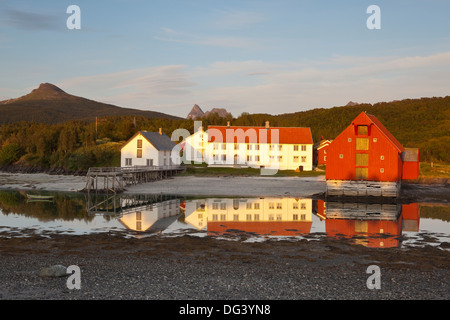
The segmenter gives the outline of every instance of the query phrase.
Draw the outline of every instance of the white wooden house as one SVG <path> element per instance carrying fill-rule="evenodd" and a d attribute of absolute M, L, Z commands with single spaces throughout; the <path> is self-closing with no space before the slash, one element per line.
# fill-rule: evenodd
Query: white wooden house
<path fill-rule="evenodd" d="M 161 127 L 159 132 L 140 131 L 131 137 L 121 149 L 121 167 L 138 166 L 160 166 L 158 167 L 173 165 L 180 163 L 172 158 L 172 151 L 176 145 L 167 135 L 163 133 Z"/>

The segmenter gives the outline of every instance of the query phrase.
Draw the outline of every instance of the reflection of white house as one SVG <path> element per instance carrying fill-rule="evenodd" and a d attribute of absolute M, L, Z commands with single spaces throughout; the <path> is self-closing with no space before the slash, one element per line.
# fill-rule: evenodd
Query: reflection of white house
<path fill-rule="evenodd" d="M 256 168 L 269 168 L 283 170 L 302 170 L 309 171 L 313 169 L 313 140 L 310 128 L 288 127 L 270 127 L 268 122 L 266 122 L 266 127 L 215 126 L 208 126 L 207 132 L 202 131 L 201 129 L 185 140 L 185 151 L 187 155 L 186 161 L 203 161 L 212 166 L 244 166 Z"/>
<path fill-rule="evenodd" d="M 174 199 L 161 202 L 139 206 L 136 207 L 123 214 L 119 221 L 128 229 L 136 231 L 155 232 L 164 230 L 177 219 L 177 217 L 180 213 L 180 199 Z"/>
<path fill-rule="evenodd" d="M 121 150 L 121 167 L 134 166 L 166 166 L 176 164 L 177 160 L 173 162 L 171 156 L 172 150 L 176 145 L 160 128 L 159 132 L 155 132 L 139 131 L 128 140 Z"/>
<path fill-rule="evenodd" d="M 241 199 L 219 198 L 211 198 L 204 200 L 194 200 L 186 201 L 185 222 L 200 230 L 207 228 L 208 231 L 217 231 L 221 232 L 230 229 L 238 229 L 249 232 L 283 234 L 290 230 L 294 233 L 309 233 L 312 223 L 312 199 L 280 198 L 245 198 Z"/>

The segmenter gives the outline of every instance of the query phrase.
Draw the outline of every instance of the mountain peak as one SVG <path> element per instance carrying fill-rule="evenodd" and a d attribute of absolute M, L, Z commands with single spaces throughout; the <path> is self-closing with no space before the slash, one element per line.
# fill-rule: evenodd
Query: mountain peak
<path fill-rule="evenodd" d="M 22 98 L 37 100 L 61 99 L 63 97 L 67 96 L 68 94 L 64 91 L 58 87 L 52 84 L 48 83 L 41 83 L 37 89 L 32 90 L 32 92 Z"/>
<path fill-rule="evenodd" d="M 192 119 L 201 118 L 204 114 L 204 113 L 200 107 L 196 104 L 195 104 L 188 115 L 186 119 Z"/>

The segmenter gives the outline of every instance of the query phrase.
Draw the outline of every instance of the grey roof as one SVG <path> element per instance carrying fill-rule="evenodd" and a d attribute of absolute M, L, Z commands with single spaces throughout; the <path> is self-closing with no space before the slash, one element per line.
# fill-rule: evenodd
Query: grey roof
<path fill-rule="evenodd" d="M 403 154 L 403 161 L 408 162 L 417 162 L 419 158 L 419 149 L 417 148 L 405 148 L 405 150 Z"/>
<path fill-rule="evenodd" d="M 160 134 L 159 132 L 154 132 L 140 131 L 140 132 L 156 149 L 160 151 L 167 150 L 171 151 L 176 145 L 176 143 L 171 140 L 165 133 Z"/>

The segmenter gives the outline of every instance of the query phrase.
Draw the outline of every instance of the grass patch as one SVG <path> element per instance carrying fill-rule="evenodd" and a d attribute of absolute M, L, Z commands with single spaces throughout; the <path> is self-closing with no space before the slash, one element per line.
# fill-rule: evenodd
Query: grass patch
<path fill-rule="evenodd" d="M 443 162 L 433 162 L 432 166 L 430 162 L 421 162 L 420 165 L 420 177 L 435 178 L 450 178 L 450 164 Z"/>
<path fill-rule="evenodd" d="M 204 164 L 198 165 L 187 165 L 187 169 L 184 173 L 178 174 L 181 176 L 233 176 L 261 176 L 261 169 L 251 168 L 244 168 L 222 167 L 209 167 Z M 310 171 L 296 172 L 292 170 L 280 170 L 274 175 L 269 175 L 269 177 L 274 176 L 281 177 L 285 177 L 294 176 L 303 177 L 320 176 L 326 173 L 323 171 Z"/>

